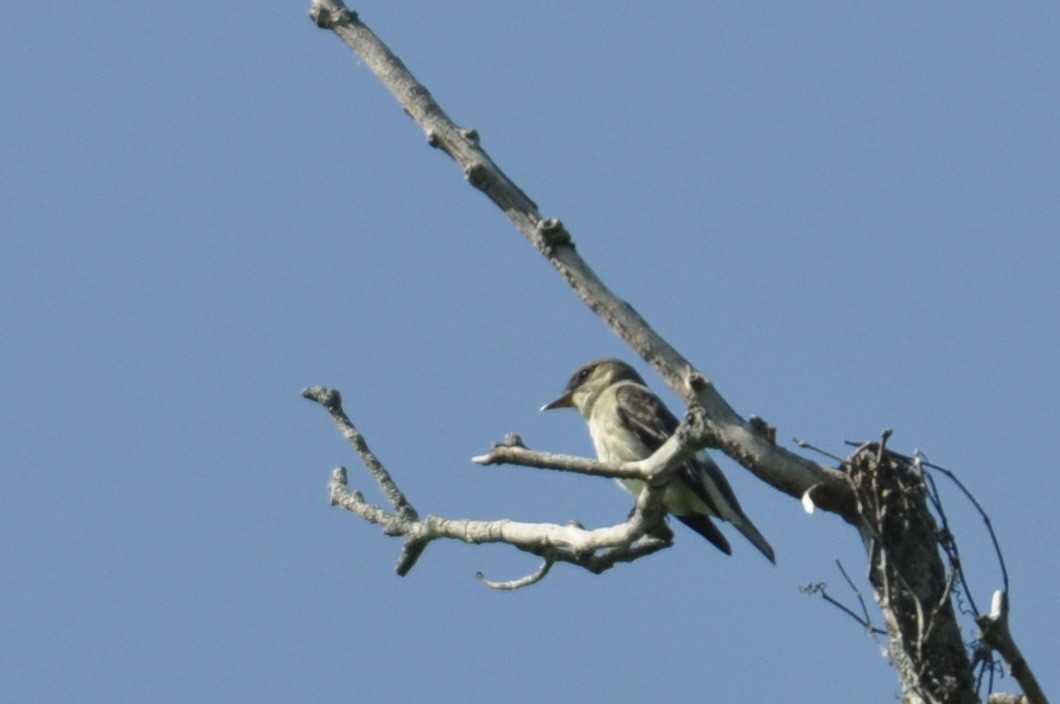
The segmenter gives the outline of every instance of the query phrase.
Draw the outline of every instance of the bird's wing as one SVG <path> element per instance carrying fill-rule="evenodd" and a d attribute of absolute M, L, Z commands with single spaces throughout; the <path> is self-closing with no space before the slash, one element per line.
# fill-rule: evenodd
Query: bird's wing
<path fill-rule="evenodd" d="M 677 429 L 678 421 L 661 400 L 645 387 L 634 383 L 621 383 L 615 390 L 617 413 L 622 424 L 633 432 L 650 452 L 657 450 Z"/>
<path fill-rule="evenodd" d="M 731 523 L 771 561 L 775 561 L 772 548 L 743 511 L 729 483 L 718 465 L 705 452 L 688 459 L 677 471 L 674 477 L 683 484 L 703 503 L 709 514 Z M 677 430 L 678 420 L 652 392 L 640 384 L 626 383 L 616 387 L 617 407 L 621 422 L 635 433 L 649 451 L 654 452 Z M 674 515 L 712 542 L 724 552 L 729 553 L 728 544 L 708 516 L 698 514 Z"/>
<path fill-rule="evenodd" d="M 737 498 L 721 469 L 713 459 L 705 453 L 700 453 L 682 467 L 681 473 L 686 475 L 688 482 L 697 488 L 696 492 L 718 516 L 730 522 L 735 522 L 736 517 L 743 517 L 743 513 Z M 709 491 L 705 485 L 709 483 L 715 491 Z M 709 495 L 704 500 L 704 494 Z"/>
<path fill-rule="evenodd" d="M 637 384 L 625 383 L 615 389 L 617 411 L 622 425 L 633 432 L 650 452 L 655 452 L 676 430 L 679 424 L 676 418 L 656 395 L 645 387 Z M 715 465 L 713 474 L 696 458 L 692 458 L 678 469 L 675 477 L 690 488 L 715 516 L 724 517 L 714 500 L 704 486 L 704 482 L 720 478 L 718 490 L 723 497 L 735 500 L 732 490 Z"/>

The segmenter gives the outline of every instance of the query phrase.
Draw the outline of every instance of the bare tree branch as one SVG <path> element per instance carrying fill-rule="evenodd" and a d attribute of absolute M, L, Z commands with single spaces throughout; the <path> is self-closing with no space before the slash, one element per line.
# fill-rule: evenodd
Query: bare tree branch
<path fill-rule="evenodd" d="M 586 458 L 547 452 L 532 451 L 525 447 L 517 435 L 509 435 L 504 442 L 494 444 L 486 454 L 473 457 L 471 461 L 479 465 L 508 464 L 547 469 L 552 469 L 593 476 L 629 479 L 644 479 L 648 460 L 625 463 L 606 463 Z"/>
<path fill-rule="evenodd" d="M 505 519 L 491 521 L 445 518 L 431 515 L 421 518 L 343 410 L 339 392 L 319 385 L 302 391 L 304 397 L 319 403 L 327 409 L 336 426 L 356 451 L 394 510 L 390 511 L 365 501 L 362 494 L 349 488 L 347 471 L 342 466 L 334 470 L 329 485 L 331 503 L 381 527 L 386 535 L 403 537 L 405 542 L 395 570 L 400 576 L 407 574 L 430 542 L 440 539 L 452 539 L 474 544 L 505 543 L 543 558 L 545 562 L 541 569 L 530 576 L 508 582 L 495 582 L 479 577 L 484 584 L 496 589 L 513 589 L 535 583 L 544 577 L 555 562 L 565 562 L 580 566 L 594 573 L 600 573 L 622 562 L 630 562 L 672 545 L 672 534 L 666 526 L 663 499 L 666 487 L 676 469 L 698 448 L 687 441 L 695 435 L 696 415 L 690 415 L 673 436 L 650 457 L 642 461 L 618 464 L 604 463 L 550 453 L 538 453 L 513 445 L 496 445 L 488 454 L 479 458 L 484 465 L 505 461 L 605 477 L 637 478 L 644 481 L 646 488 L 639 495 L 628 519 L 623 523 L 590 531 L 577 524 L 524 523 Z"/>
<path fill-rule="evenodd" d="M 467 180 L 492 200 L 571 285 L 579 297 L 690 405 L 700 405 L 705 411 L 710 424 L 710 446 L 721 450 L 775 488 L 798 499 L 813 488 L 815 505 L 853 520 L 853 504 L 848 485 L 840 473 L 782 449 L 734 411 L 703 374 L 666 341 L 626 302 L 613 293 L 597 276 L 576 251 L 571 236 L 559 220 L 541 217 L 536 204 L 497 166 L 481 146 L 477 131 L 456 125 L 426 89 L 372 31 L 338 0 L 314 0 L 309 16 L 321 27 L 331 29 L 357 54 L 401 104 L 407 114 L 423 128 L 429 144 L 446 152 L 462 169 Z"/>
<path fill-rule="evenodd" d="M 302 393 L 303 397 L 318 402 L 327 409 L 336 425 L 356 451 L 368 470 L 376 480 L 384 496 L 403 519 L 416 520 L 417 513 L 393 481 L 379 460 L 369 448 L 363 437 L 343 411 L 339 391 L 320 386 L 304 389 Z"/>
<path fill-rule="evenodd" d="M 334 31 L 361 58 L 425 132 L 429 144 L 446 152 L 461 167 L 466 179 L 492 200 L 573 288 L 577 295 L 681 396 L 690 412 L 676 436 L 648 460 L 619 466 L 531 451 L 515 440 L 497 446 L 474 460 L 482 465 L 504 462 L 603 476 L 645 476 L 649 482 L 626 523 L 590 531 L 571 525 L 419 518 L 340 409 L 335 392 L 320 390 L 305 395 L 324 404 L 379 484 L 395 512 L 370 505 L 346 486 L 344 471 L 338 471 L 331 483 L 332 501 L 406 540 L 397 571 L 404 575 L 429 542 L 444 537 L 472 543 L 504 542 L 543 558 L 537 571 L 509 582 L 480 579 L 491 588 L 512 589 L 538 582 L 560 560 L 598 572 L 669 546 L 672 535 L 665 526 L 661 495 L 677 460 L 700 447 L 717 448 L 778 490 L 801 500 L 808 511 L 818 508 L 837 514 L 859 529 L 869 561 L 869 574 L 886 623 L 892 661 L 899 673 L 905 702 L 977 702 L 970 663 L 955 616 L 952 597 L 957 579 L 967 592 L 962 571 L 946 569 L 938 552 L 941 543 L 953 567 L 960 566 L 955 547 L 949 548 L 948 530 L 941 534 L 928 507 L 928 492 L 918 464 L 886 449 L 886 441 L 864 444 L 835 471 L 776 446 L 776 429 L 760 419 L 745 420 L 721 396 L 710 381 L 654 330 L 630 305 L 612 292 L 577 253 L 571 235 L 558 219 L 542 217 L 536 204 L 497 166 L 481 146 L 477 131 L 458 127 L 393 53 L 339 0 L 314 0 L 310 15 L 319 26 Z M 1033 704 L 1046 701 L 1002 622 L 994 617 L 980 622 L 984 641 L 1005 656 Z"/>
<path fill-rule="evenodd" d="M 1003 657 L 1009 667 L 1013 676 L 1023 690 L 1027 704 L 1048 704 L 1048 701 L 1035 675 L 1026 661 L 1011 634 L 1008 623 L 1009 606 L 1007 592 L 999 590 L 993 594 L 991 614 L 977 617 L 977 623 L 980 628 L 980 638 Z"/>

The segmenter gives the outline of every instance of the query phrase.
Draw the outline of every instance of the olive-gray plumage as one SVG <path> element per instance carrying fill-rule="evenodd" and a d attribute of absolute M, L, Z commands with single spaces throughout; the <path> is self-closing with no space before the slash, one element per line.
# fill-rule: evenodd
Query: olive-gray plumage
<path fill-rule="evenodd" d="M 640 375 L 629 365 L 618 359 L 603 359 L 584 365 L 574 373 L 562 395 L 542 408 L 546 410 L 565 407 L 575 407 L 586 419 L 598 458 L 604 461 L 638 461 L 651 455 L 675 432 L 679 424 L 677 419 L 647 387 Z M 773 549 L 742 510 L 728 482 L 715 462 L 704 452 L 700 452 L 683 464 L 676 473 L 664 497 L 666 509 L 725 553 L 731 554 L 730 544 L 711 519 L 719 518 L 732 524 L 771 561 L 775 562 Z M 618 480 L 621 485 L 636 496 L 644 484 L 639 480 Z"/>

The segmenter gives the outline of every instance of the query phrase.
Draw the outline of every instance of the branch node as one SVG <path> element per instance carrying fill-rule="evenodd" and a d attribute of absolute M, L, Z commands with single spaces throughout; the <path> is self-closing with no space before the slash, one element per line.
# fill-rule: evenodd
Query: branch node
<path fill-rule="evenodd" d="M 328 492 L 331 506 L 341 505 L 340 496 L 351 496 L 353 500 L 359 503 L 363 503 L 363 496 L 358 492 L 349 493 L 348 480 L 347 468 L 340 466 L 333 470 L 331 478 L 328 483 Z"/>
<path fill-rule="evenodd" d="M 539 221 L 536 227 L 536 233 L 538 237 L 539 244 L 539 248 L 546 256 L 550 255 L 553 248 L 561 246 L 569 246 L 573 247 L 571 236 L 561 221 L 557 218 L 547 218 Z"/>
<path fill-rule="evenodd" d="M 346 467 L 340 466 L 334 469 L 332 473 L 331 482 L 340 485 L 344 487 L 348 487 L 348 475 Z"/>
<path fill-rule="evenodd" d="M 509 460 L 505 459 L 508 455 L 502 451 L 508 449 L 517 449 L 528 450 L 522 440 L 521 436 L 516 433 L 508 433 L 502 441 L 493 443 L 488 453 L 484 455 L 475 456 L 471 458 L 471 462 L 482 465 L 498 464 Z"/>
<path fill-rule="evenodd" d="M 477 148 L 480 144 L 480 136 L 476 129 L 472 128 L 461 128 L 460 133 L 468 142 L 472 146 Z"/>
<path fill-rule="evenodd" d="M 341 395 L 338 390 L 329 388 L 322 385 L 304 388 L 300 394 L 305 398 L 317 402 L 326 408 L 329 412 L 341 407 Z"/>
<path fill-rule="evenodd" d="M 685 381 L 687 385 L 692 392 L 697 395 L 708 390 L 711 386 L 710 380 L 698 370 L 690 369 Z"/>
<path fill-rule="evenodd" d="M 776 445 L 776 427 L 770 425 L 760 417 L 752 415 L 749 421 L 752 433 L 764 439 L 775 447 Z"/>
<path fill-rule="evenodd" d="M 527 448 L 520 435 L 516 433 L 507 433 L 501 443 L 498 443 L 499 446 L 506 447 L 512 447 Z"/>
<path fill-rule="evenodd" d="M 678 440 L 683 444 L 689 446 L 703 446 L 705 440 L 709 446 L 716 446 L 716 434 L 712 432 L 712 427 L 708 421 L 707 413 L 704 407 L 698 403 L 692 403 L 688 407 L 683 423 L 678 428 L 677 432 Z"/>
<path fill-rule="evenodd" d="M 309 13 L 310 19 L 321 29 L 333 29 L 338 26 L 353 24 L 358 21 L 357 13 L 348 9 L 340 0 L 333 0 L 326 2 L 315 0 Z"/>
<path fill-rule="evenodd" d="M 466 179 L 471 185 L 480 190 L 485 191 L 490 179 L 490 169 L 482 162 L 477 161 L 470 164 L 465 168 L 464 173 Z"/>

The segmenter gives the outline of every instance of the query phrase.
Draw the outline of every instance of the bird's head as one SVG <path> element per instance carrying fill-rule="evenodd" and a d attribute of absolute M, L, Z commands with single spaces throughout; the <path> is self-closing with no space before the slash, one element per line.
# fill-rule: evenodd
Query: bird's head
<path fill-rule="evenodd" d="M 542 406 L 541 410 L 572 407 L 577 409 L 583 416 L 589 417 L 594 403 L 602 391 L 620 381 L 630 381 L 644 385 L 643 379 L 629 364 L 617 359 L 604 359 L 587 363 L 574 372 L 562 394 L 552 401 Z"/>

